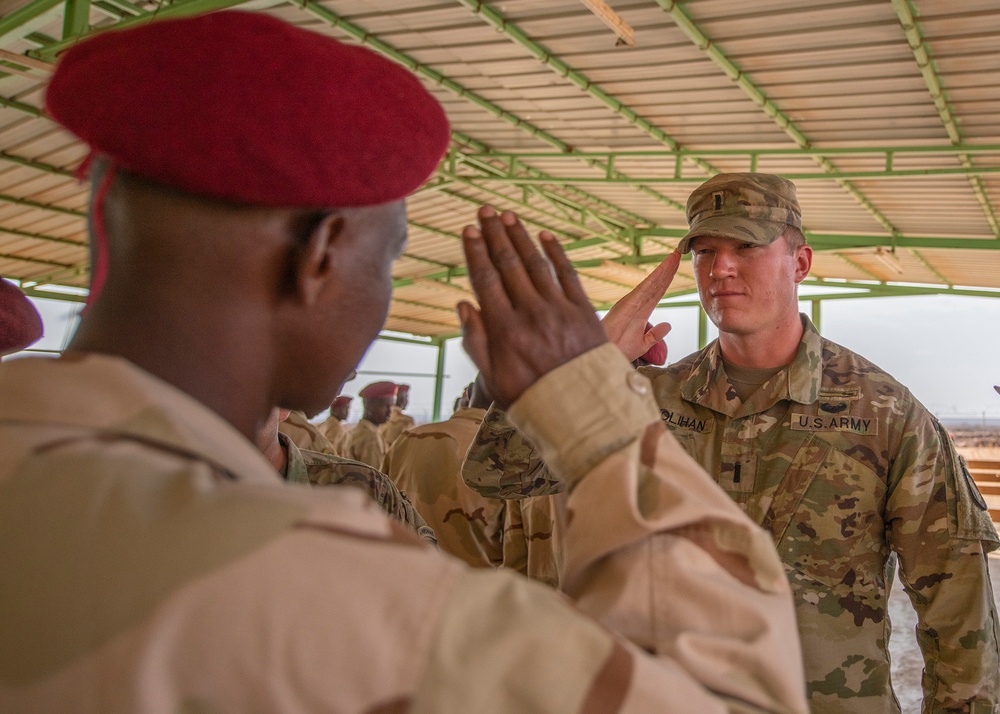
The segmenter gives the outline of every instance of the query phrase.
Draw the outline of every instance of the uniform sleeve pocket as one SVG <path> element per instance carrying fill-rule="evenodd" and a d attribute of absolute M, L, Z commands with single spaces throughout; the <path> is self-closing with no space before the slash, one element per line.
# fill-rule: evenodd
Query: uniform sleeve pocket
<path fill-rule="evenodd" d="M 946 434 L 942 434 L 942 438 L 948 449 L 949 462 L 946 466 L 946 492 L 949 503 L 949 528 L 952 536 L 963 539 L 982 541 L 987 551 L 996 550 L 1000 545 L 1000 539 L 992 522 L 985 499 L 974 482 L 964 457 L 958 454 L 951 439 Z"/>

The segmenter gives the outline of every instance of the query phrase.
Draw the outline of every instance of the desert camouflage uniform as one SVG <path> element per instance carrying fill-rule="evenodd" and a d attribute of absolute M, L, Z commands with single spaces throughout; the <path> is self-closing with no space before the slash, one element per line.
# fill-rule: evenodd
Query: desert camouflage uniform
<path fill-rule="evenodd" d="M 388 514 L 410 528 L 422 538 L 436 544 L 435 534 L 406 497 L 402 494 L 385 474 L 365 464 L 336 456 L 307 450 L 301 450 L 286 436 L 279 433 L 278 438 L 287 455 L 286 467 L 282 477 L 289 482 L 316 486 L 347 485 L 362 489 Z"/>
<path fill-rule="evenodd" d="M 382 468 L 383 462 L 387 451 L 387 447 L 376 425 L 367 419 L 362 418 L 346 435 L 341 443 L 339 451 L 340 456 L 367 464 L 378 470 Z"/>
<path fill-rule="evenodd" d="M 393 405 L 391 407 L 389 419 L 379 427 L 379 431 L 386 443 L 387 448 L 390 447 L 401 434 L 415 426 L 415 422 L 412 417 L 403 413 L 400 407 Z"/>
<path fill-rule="evenodd" d="M 348 431 L 343 422 L 335 417 L 331 416 L 318 426 L 320 431 L 330 442 L 332 446 L 334 454 L 339 455 L 342 448 L 342 443 Z"/>
<path fill-rule="evenodd" d="M 303 412 L 292 410 L 285 420 L 279 422 L 278 431 L 287 436 L 300 448 L 318 452 L 331 454 L 335 453 L 333 446 L 316 426 L 310 423 Z"/>
<path fill-rule="evenodd" d="M 434 529 L 440 549 L 475 567 L 496 567 L 503 563 L 502 534 L 504 501 L 484 498 L 464 484 L 461 474 L 461 466 L 466 452 L 485 414 L 485 409 L 464 408 L 444 422 L 423 425 L 404 432 L 389 450 L 384 461 L 383 470 Z"/>
<path fill-rule="evenodd" d="M 471 569 L 423 544 L 357 489 L 286 486 L 251 442 L 191 397 L 119 358 L 92 355 L 56 360 L 26 359 L 0 365 L 0 647 L 0 711 L 9 712 L 391 712 L 690 712 L 806 712 L 789 587 L 769 539 L 712 482 L 661 425 L 648 381 L 631 371 L 614 346 L 593 350 L 539 380 L 511 407 L 511 419 L 530 436 L 568 487 L 565 580 L 575 608 L 545 587 L 512 573 Z M 597 402 L 610 404 L 615 417 L 595 418 L 585 406 Z"/>
<path fill-rule="evenodd" d="M 506 500 L 505 516 L 503 526 L 503 567 L 515 570 L 527 576 L 556 588 L 560 587 L 560 570 L 563 559 L 562 546 L 565 531 L 564 492 L 559 494 Z"/>
<path fill-rule="evenodd" d="M 1000 707 L 997 618 L 985 554 L 999 544 L 983 501 L 946 432 L 909 391 L 875 365 L 820 336 L 804 315 L 806 330 L 795 361 L 741 404 L 727 380 L 717 342 L 669 367 L 641 369 L 651 379 L 664 424 L 744 511 L 771 533 L 794 593 L 811 707 L 814 713 L 860 714 L 900 711 L 889 683 L 887 598 L 897 555 L 901 579 L 918 615 L 917 637 L 925 659 L 924 712 L 996 712 Z M 465 464 L 466 480 L 487 495 L 502 496 L 549 493 L 561 489 L 521 437 L 512 436 L 501 412 L 487 417 Z M 505 457 L 515 468 L 495 472 Z"/>

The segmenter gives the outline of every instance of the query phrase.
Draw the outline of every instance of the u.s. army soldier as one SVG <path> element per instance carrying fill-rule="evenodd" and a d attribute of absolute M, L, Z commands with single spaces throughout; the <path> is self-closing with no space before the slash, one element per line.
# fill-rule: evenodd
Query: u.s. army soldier
<path fill-rule="evenodd" d="M 866 359 L 821 337 L 797 306 L 797 285 L 810 271 L 812 252 L 801 231 L 801 214 L 792 182 L 767 174 L 716 175 L 691 194 L 687 208 L 691 229 L 671 256 L 605 318 L 606 330 L 631 360 L 662 335 L 665 325 L 643 334 L 644 322 L 676 271 L 681 253 L 692 252 L 701 303 L 719 330 L 719 340 L 667 368 L 641 367 L 640 372 L 651 379 L 663 423 L 741 508 L 772 535 L 794 593 L 812 711 L 821 714 L 862 714 L 900 711 L 889 682 L 887 598 L 897 559 L 902 582 L 918 614 L 917 638 L 924 656 L 924 712 L 996 712 L 1000 706 L 997 618 L 985 555 L 999 544 L 983 501 L 947 433 L 905 387 Z M 555 492 L 562 488 L 498 414 L 488 416 L 464 467 L 467 480 L 488 495 L 517 496 Z"/>

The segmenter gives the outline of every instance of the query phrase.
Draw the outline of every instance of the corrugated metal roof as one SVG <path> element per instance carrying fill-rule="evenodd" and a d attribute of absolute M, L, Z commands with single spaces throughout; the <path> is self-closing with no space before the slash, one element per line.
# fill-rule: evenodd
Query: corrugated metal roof
<path fill-rule="evenodd" d="M 1000 69 L 1000 5 L 993 0 L 864 0 L 829 2 L 790 0 L 608 0 L 608 5 L 634 29 L 635 47 L 618 46 L 611 30 L 578 0 L 497 0 L 335 0 L 295 3 L 256 0 L 241 6 L 372 48 L 414 69 L 445 106 L 454 128 L 451 153 L 431 182 L 409 200 L 410 241 L 394 270 L 397 286 L 386 329 L 434 337 L 457 333 L 454 303 L 469 294 L 458 236 L 482 201 L 516 210 L 533 231 L 549 229 L 561 237 L 596 307 L 620 299 L 671 248 L 686 229 L 683 206 L 693 187 L 715 172 L 757 170 L 781 173 L 796 181 L 809 238 L 817 251 L 810 283 L 863 287 L 877 294 L 902 294 L 912 285 L 955 291 L 1000 289 L 1000 232 L 995 211 L 1000 194 Z M 44 1 L 0 3 L 0 130 L 0 274 L 40 285 L 87 286 L 86 189 L 73 176 L 86 150 L 44 117 L 42 92 L 57 51 L 75 37 L 153 13 L 157 4 L 124 0 L 93 0 L 88 25 L 63 38 L 63 6 Z M 161 8 L 160 15 L 240 5 L 238 0 L 187 0 Z M 695 286 L 685 262 L 671 291 L 687 292 Z"/>

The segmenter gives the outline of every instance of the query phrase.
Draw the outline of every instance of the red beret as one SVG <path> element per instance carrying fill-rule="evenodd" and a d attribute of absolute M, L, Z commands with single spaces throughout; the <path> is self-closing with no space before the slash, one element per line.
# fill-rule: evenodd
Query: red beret
<path fill-rule="evenodd" d="M 5 355 L 24 349 L 38 340 L 43 334 L 42 320 L 34 306 L 19 288 L 0 278 L 0 355 Z"/>
<path fill-rule="evenodd" d="M 104 32 L 73 47 L 63 55 L 47 91 L 47 109 L 53 118 L 120 167 L 146 178 L 196 194 L 231 202 L 271 206 L 330 208 L 375 205 L 400 199 L 416 190 L 435 169 L 449 142 L 449 125 L 440 105 L 410 72 L 362 47 L 352 46 L 259 13 L 228 11 L 186 18 L 151 22 L 127 30 Z"/>
<path fill-rule="evenodd" d="M 363 399 L 391 399 L 395 397 L 396 391 L 396 386 L 393 382 L 385 381 L 370 383 L 359 392 L 359 396 Z"/>
<path fill-rule="evenodd" d="M 665 343 L 662 339 L 651 347 L 640 358 L 649 364 L 654 365 L 662 365 L 666 362 L 667 354 L 667 348 Z M 645 332 L 647 332 L 654 326 L 647 321 Z"/>
<path fill-rule="evenodd" d="M 401 393 L 406 395 L 410 389 L 410 385 L 406 384 L 397 384 L 397 394 Z"/>
<path fill-rule="evenodd" d="M 353 398 L 349 396 L 342 395 L 335 398 L 332 403 L 330 407 L 340 407 L 349 405 Z"/>

